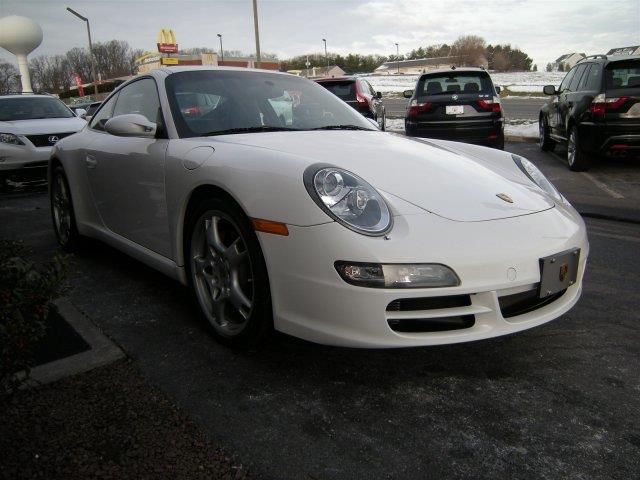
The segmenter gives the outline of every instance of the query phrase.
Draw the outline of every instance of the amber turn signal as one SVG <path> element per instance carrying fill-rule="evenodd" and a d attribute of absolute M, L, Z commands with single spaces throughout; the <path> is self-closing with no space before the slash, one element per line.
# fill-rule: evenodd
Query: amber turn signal
<path fill-rule="evenodd" d="M 255 231 L 285 236 L 289 236 L 289 232 L 286 224 L 284 223 L 261 219 L 252 219 L 251 222 L 253 227 Z"/>

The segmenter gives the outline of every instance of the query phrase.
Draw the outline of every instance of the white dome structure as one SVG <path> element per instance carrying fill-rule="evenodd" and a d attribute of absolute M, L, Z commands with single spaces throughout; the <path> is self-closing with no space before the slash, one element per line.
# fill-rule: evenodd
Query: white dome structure
<path fill-rule="evenodd" d="M 41 44 L 43 37 L 43 33 L 41 27 L 34 21 L 28 18 L 20 16 L 14 15 L 0 18 L 0 46 L 16 56 L 21 77 L 22 87 L 22 92 L 32 92 L 27 60 L 27 55 L 35 49 Z"/>

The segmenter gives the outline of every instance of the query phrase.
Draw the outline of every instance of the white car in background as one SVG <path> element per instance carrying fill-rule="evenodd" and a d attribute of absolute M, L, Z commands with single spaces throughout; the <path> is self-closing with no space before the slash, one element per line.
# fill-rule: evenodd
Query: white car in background
<path fill-rule="evenodd" d="M 60 100 L 50 95 L 31 94 L 0 95 L 0 173 L 28 168 L 46 167 L 53 146 L 57 141 L 82 129 L 86 125 L 86 121 L 80 118 Z"/>
<path fill-rule="evenodd" d="M 72 249 L 83 235 L 100 239 L 191 287 L 204 317 L 219 340 L 240 347 L 263 341 L 273 329 L 319 343 L 358 347 L 403 347 L 464 342 L 513 333 L 548 322 L 569 310 L 579 298 L 589 248 L 585 226 L 579 214 L 529 160 L 506 152 L 454 142 L 409 138 L 379 131 L 372 123 L 317 83 L 288 74 L 247 69 L 180 67 L 151 71 L 122 85 L 103 103 L 84 130 L 55 144 L 49 171 L 52 218 L 59 244 Z"/>

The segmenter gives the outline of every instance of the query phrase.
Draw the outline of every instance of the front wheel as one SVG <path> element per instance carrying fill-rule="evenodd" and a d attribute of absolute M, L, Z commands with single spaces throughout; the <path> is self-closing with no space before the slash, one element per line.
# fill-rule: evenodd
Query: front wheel
<path fill-rule="evenodd" d="M 549 130 L 548 123 L 545 117 L 541 117 L 539 120 L 539 145 L 541 150 L 546 151 L 553 151 L 555 147 L 555 143 L 549 136 Z"/>
<path fill-rule="evenodd" d="M 572 127 L 569 132 L 567 148 L 567 160 L 570 171 L 584 171 L 588 170 L 590 162 L 588 157 L 582 150 L 578 133 L 578 129 L 576 127 Z"/>
<path fill-rule="evenodd" d="M 252 347 L 264 342 L 270 335 L 273 328 L 270 293 L 266 267 L 256 235 L 246 217 L 239 208 L 220 199 L 211 199 L 202 203 L 192 218 L 186 262 L 191 284 L 201 312 L 209 324 L 215 337 L 224 344 L 236 347 Z"/>
<path fill-rule="evenodd" d="M 68 181 L 64 170 L 61 166 L 57 166 L 52 170 L 50 189 L 50 200 L 52 220 L 55 234 L 58 242 L 63 249 L 69 251 L 73 251 L 79 246 L 81 238 L 78 232 Z"/>
<path fill-rule="evenodd" d="M 380 127 L 381 132 L 382 131 L 386 131 L 386 111 L 383 107 L 382 112 L 382 114 L 381 121 L 378 122 Z"/>

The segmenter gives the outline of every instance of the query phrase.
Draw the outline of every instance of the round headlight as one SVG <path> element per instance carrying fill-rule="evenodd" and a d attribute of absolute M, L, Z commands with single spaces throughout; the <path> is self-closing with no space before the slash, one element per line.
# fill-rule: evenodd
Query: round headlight
<path fill-rule="evenodd" d="M 312 198 L 327 214 L 348 228 L 366 235 L 382 235 L 388 232 L 392 225 L 392 217 L 386 203 L 377 190 L 361 178 L 356 175 L 341 168 L 317 165 L 308 168 L 305 172 L 304 177 L 305 185 Z"/>
<path fill-rule="evenodd" d="M 521 171 L 531 180 L 555 200 L 561 203 L 564 203 L 564 198 L 556 188 L 545 176 L 532 162 L 525 158 L 515 154 L 512 154 L 512 158 Z"/>

